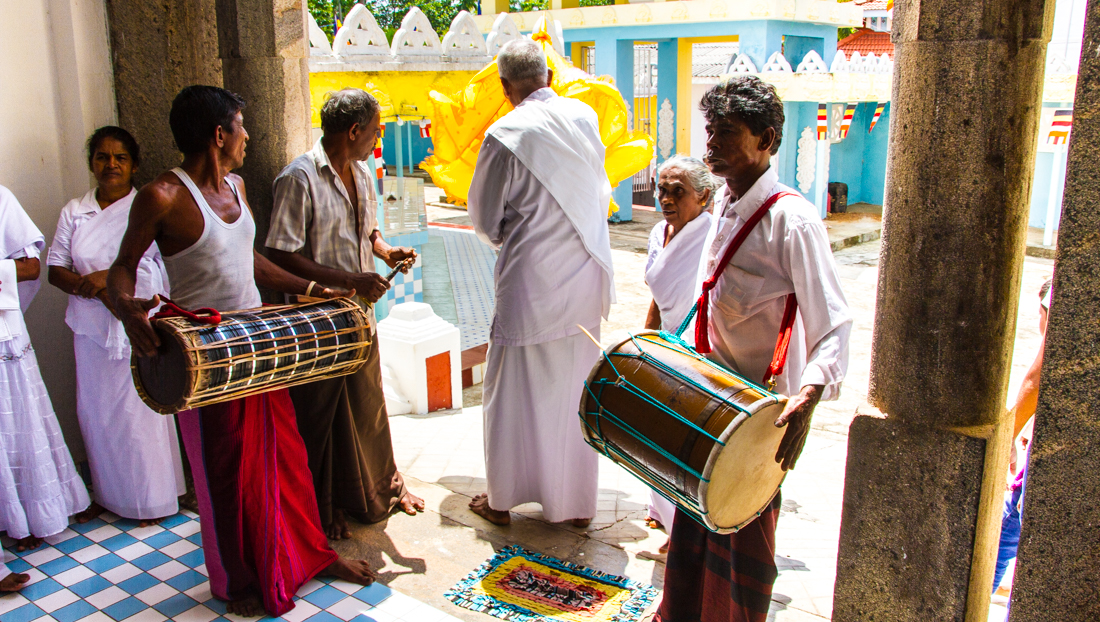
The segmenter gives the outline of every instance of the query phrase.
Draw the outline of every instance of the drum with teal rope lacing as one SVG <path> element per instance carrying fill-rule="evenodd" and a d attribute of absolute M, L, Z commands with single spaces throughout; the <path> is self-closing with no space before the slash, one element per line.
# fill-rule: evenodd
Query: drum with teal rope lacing
<path fill-rule="evenodd" d="M 755 519 L 772 501 L 786 475 L 774 458 L 785 430 L 773 424 L 788 400 L 700 355 L 674 334 L 645 330 L 604 351 L 585 384 L 579 412 L 586 441 L 599 452 L 624 467 L 712 531 L 720 533 L 735 532 Z"/>

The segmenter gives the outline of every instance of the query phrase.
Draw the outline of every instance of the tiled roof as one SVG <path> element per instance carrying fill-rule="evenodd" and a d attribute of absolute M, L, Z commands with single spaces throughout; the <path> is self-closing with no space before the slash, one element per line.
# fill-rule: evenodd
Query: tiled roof
<path fill-rule="evenodd" d="M 864 10 L 879 10 L 883 11 L 887 10 L 887 0 L 867 0 L 862 3 L 856 0 L 855 4 Z"/>
<path fill-rule="evenodd" d="M 855 52 L 859 52 L 861 56 L 866 56 L 871 53 L 878 55 L 886 53 L 894 57 L 894 46 L 890 39 L 890 32 L 880 32 L 865 28 L 861 28 L 851 35 L 838 42 L 837 49 L 845 53 L 849 57 Z"/>

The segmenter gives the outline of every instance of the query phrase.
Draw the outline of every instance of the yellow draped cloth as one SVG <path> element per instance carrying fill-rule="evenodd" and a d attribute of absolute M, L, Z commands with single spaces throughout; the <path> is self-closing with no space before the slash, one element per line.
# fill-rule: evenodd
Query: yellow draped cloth
<path fill-rule="evenodd" d="M 462 204 L 466 202 L 480 147 L 487 129 L 497 120 L 513 108 L 504 96 L 495 59 L 472 78 L 465 88 L 449 96 L 434 90 L 430 92 L 434 155 L 424 161 L 420 166 L 428 171 L 436 185 L 444 190 L 451 200 Z M 579 100 L 593 107 L 599 119 L 601 137 L 605 147 L 605 169 L 613 187 L 649 164 L 654 154 L 654 140 L 647 134 L 629 129 L 627 104 L 608 76 L 596 78 L 575 67 L 553 50 L 544 18 L 540 20 L 531 36 L 545 51 L 549 68 L 553 73 L 551 88 L 559 95 Z M 608 214 L 617 209 L 612 201 Z"/>

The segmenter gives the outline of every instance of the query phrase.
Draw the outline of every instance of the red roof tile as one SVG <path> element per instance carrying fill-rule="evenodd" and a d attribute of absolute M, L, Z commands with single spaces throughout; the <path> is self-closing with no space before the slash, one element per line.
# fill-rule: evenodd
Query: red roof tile
<path fill-rule="evenodd" d="M 894 46 L 890 39 L 890 32 L 880 32 L 865 28 L 861 28 L 851 35 L 838 42 L 837 49 L 844 52 L 848 58 L 854 52 L 858 51 L 862 57 L 871 53 L 878 55 L 886 53 L 894 57 Z"/>
<path fill-rule="evenodd" d="M 865 10 L 887 10 L 887 0 L 867 0 L 864 2 L 860 2 L 856 0 L 855 4 Z"/>

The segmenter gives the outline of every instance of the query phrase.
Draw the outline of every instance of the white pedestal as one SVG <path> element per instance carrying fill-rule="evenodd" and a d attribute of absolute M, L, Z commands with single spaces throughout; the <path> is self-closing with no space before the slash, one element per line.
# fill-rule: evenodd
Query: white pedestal
<path fill-rule="evenodd" d="M 458 328 L 436 315 L 427 303 L 409 302 L 393 306 L 387 318 L 379 322 L 377 336 L 381 361 L 388 368 L 394 384 L 393 391 L 409 403 L 408 412 L 420 414 L 447 408 L 460 408 L 462 403 L 460 333 Z"/>

